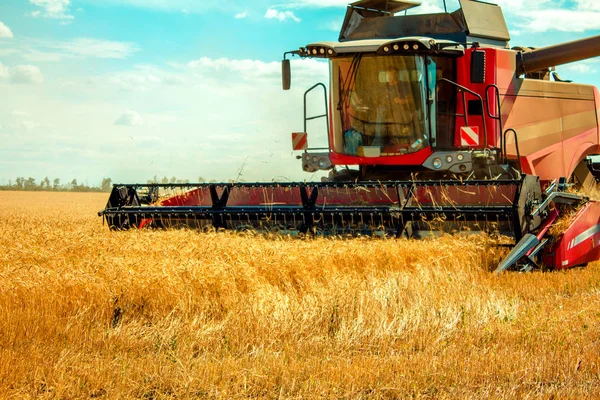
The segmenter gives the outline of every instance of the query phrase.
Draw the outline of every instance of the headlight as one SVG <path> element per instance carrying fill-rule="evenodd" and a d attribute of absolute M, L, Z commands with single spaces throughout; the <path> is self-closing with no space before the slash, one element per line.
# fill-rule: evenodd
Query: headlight
<path fill-rule="evenodd" d="M 447 163 L 452 163 L 453 159 L 451 155 L 447 155 L 446 158 Z"/>
<path fill-rule="evenodd" d="M 433 161 L 433 166 L 435 169 L 439 169 L 441 168 L 443 164 L 441 159 L 439 158 L 435 158 Z"/>
<path fill-rule="evenodd" d="M 319 168 L 324 169 L 328 168 L 327 167 L 327 163 L 325 159 L 323 158 L 322 157 L 319 161 Z"/>
<path fill-rule="evenodd" d="M 459 161 L 463 161 L 464 157 L 464 155 L 462 154 L 458 154 L 457 156 L 457 160 Z"/>
<path fill-rule="evenodd" d="M 317 163 L 318 160 L 316 156 L 313 156 L 312 158 L 312 162 L 315 163 Z"/>

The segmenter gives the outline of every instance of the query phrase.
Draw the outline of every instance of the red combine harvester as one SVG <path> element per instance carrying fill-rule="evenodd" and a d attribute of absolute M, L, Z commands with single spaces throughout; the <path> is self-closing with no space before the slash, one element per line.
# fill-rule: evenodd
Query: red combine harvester
<path fill-rule="evenodd" d="M 326 235 L 369 234 L 420 237 L 441 230 L 449 232 L 482 231 L 513 236 L 516 245 L 497 270 L 529 270 L 540 264 L 550 268 L 568 268 L 600 259 L 600 203 L 567 191 L 570 186 L 596 186 L 592 160 L 600 151 L 600 133 L 598 128 L 599 92 L 595 87 L 561 80 L 554 70 L 555 66 L 600 55 L 600 36 L 543 48 L 509 48 L 510 38 L 500 6 L 483 2 L 463 0 L 458 11 L 410 16 L 403 12 L 421 4 L 413 1 L 364 0 L 349 4 L 338 42 L 315 43 L 285 54 L 282 65 L 284 90 L 291 85 L 290 56 L 329 59 L 331 96 L 322 82 L 305 91 L 304 132 L 292 134 L 294 149 L 304 151 L 300 158 L 304 172 L 329 171 L 329 179 L 319 182 L 275 183 L 147 184 L 115 184 L 106 207 L 100 214 L 112 229 L 210 226 L 228 229 L 268 229 L 286 233 L 309 232 Z M 306 129 L 308 121 L 326 118 L 328 148 L 312 149 L 307 147 Z M 307 117 L 306 96 L 314 90 L 324 92 L 324 113 Z"/>

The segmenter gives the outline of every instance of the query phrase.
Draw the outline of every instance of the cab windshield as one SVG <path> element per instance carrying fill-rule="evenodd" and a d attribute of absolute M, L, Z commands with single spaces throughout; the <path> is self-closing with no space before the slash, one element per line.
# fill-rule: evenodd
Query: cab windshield
<path fill-rule="evenodd" d="M 392 156 L 416 152 L 428 146 L 426 100 L 427 83 L 423 57 L 418 55 L 402 56 L 373 56 L 359 54 L 353 57 L 332 59 L 331 67 L 333 102 L 338 112 L 334 112 L 334 146 L 337 152 L 348 155 L 369 156 Z"/>

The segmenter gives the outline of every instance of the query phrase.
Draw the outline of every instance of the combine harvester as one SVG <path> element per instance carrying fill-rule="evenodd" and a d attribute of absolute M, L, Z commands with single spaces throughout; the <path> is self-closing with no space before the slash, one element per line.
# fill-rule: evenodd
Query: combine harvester
<path fill-rule="evenodd" d="M 322 82 L 305 91 L 304 133 L 292 134 L 294 149 L 303 151 L 299 158 L 304 172 L 330 171 L 327 181 L 288 183 L 136 184 L 115 184 L 106 207 L 100 214 L 112 229 L 211 226 L 215 228 L 275 230 L 283 233 L 310 232 L 326 235 L 369 234 L 420 237 L 442 230 L 447 232 L 480 231 L 503 234 L 514 238 L 514 248 L 496 270 L 529 270 L 539 265 L 549 268 L 569 268 L 600 259 L 600 203 L 567 191 L 568 187 L 597 185 L 588 165 L 600 151 L 598 117 L 600 94 L 595 87 L 561 80 L 554 70 L 555 66 L 600 55 L 600 36 L 543 48 L 509 48 L 510 38 L 500 6 L 483 2 L 463 0 L 460 8 L 452 13 L 409 15 L 403 12 L 421 4 L 413 1 L 364 0 L 349 4 L 338 42 L 315 43 L 285 54 L 282 65 L 284 90 L 291 86 L 290 56 L 329 59 L 331 96 Z M 306 148 L 306 123 L 319 118 L 326 119 L 328 148 L 318 149 Z M 323 114 L 306 116 L 308 93 L 325 94 Z"/>

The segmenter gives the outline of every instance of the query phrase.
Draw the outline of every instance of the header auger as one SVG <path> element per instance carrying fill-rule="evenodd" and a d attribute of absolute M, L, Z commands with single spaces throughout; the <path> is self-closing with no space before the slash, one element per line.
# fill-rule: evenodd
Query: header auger
<path fill-rule="evenodd" d="M 451 13 L 413 15 L 395 14 L 421 5 L 415 1 L 363 0 L 349 4 L 338 42 L 318 42 L 285 53 L 282 66 L 284 90 L 292 84 L 289 56 L 327 59 L 330 64 L 329 96 L 325 84 L 315 84 L 304 96 L 315 90 L 324 92 L 323 114 L 305 116 L 304 132 L 293 133 L 293 148 L 304 152 L 299 156 L 304 172 L 329 171 L 329 177 L 322 182 L 274 183 L 148 184 L 115 185 L 106 208 L 100 213 L 112 229 L 186 227 L 272 231 L 294 234 L 350 235 L 359 234 L 405 237 L 431 236 L 433 231 L 498 233 L 512 237 L 516 245 L 497 270 L 527 270 L 541 265 L 552 268 L 567 268 L 600 259 L 600 203 L 569 191 L 575 186 L 593 187 L 597 184 L 588 166 L 595 170 L 595 155 L 600 154 L 600 133 L 598 127 L 599 91 L 594 87 L 561 80 L 554 70 L 555 66 L 600 55 L 600 36 L 533 50 L 526 47 L 509 48 L 510 37 L 500 7 L 493 4 L 463 0 L 459 9 Z M 307 145 L 307 120 L 326 118 L 328 147 L 314 150 Z"/>

